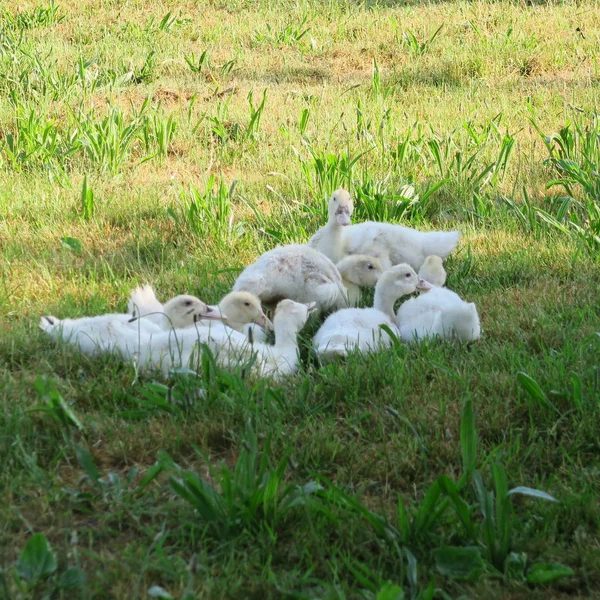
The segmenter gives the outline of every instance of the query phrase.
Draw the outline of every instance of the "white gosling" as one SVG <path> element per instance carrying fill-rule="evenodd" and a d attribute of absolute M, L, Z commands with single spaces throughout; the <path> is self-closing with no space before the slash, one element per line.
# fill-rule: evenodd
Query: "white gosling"
<path fill-rule="evenodd" d="M 347 254 L 365 254 L 379 257 L 384 268 L 401 263 L 407 263 L 416 270 L 420 269 L 426 257 L 433 254 L 446 258 L 456 247 L 460 238 L 460 231 L 444 232 L 439 231 L 423 232 L 395 224 L 375 222 L 364 222 L 346 227 L 343 233 L 344 247 Z"/>
<path fill-rule="evenodd" d="M 410 341 L 437 336 L 444 338 L 456 338 L 463 342 L 473 341 L 479 338 L 481 332 L 479 316 L 475 304 L 465 302 L 455 292 L 440 286 L 445 283 L 446 273 L 440 257 L 436 256 L 429 256 L 418 274 L 425 277 L 428 282 L 434 284 L 432 289 L 422 292 L 418 297 L 410 299 L 401 305 L 397 314 L 396 321 L 402 340 Z"/>
<path fill-rule="evenodd" d="M 329 218 L 327 224 L 323 227 L 309 240 L 308 245 L 313 248 L 324 254 L 335 263 L 338 263 L 344 256 L 343 228 L 351 224 L 351 217 L 354 207 L 349 192 L 343 189 L 339 189 L 334 192 L 329 201 L 328 206 L 328 212 Z"/>
<path fill-rule="evenodd" d="M 142 317 L 158 325 L 161 329 L 166 330 L 173 328 L 181 328 L 189 326 L 201 318 L 208 318 L 221 319 L 211 314 L 214 308 L 209 306 L 194 296 L 184 295 L 176 296 L 163 305 L 158 300 L 152 287 L 148 285 L 144 285 L 133 290 L 130 295 L 128 303 L 128 310 L 132 317 Z"/>
<path fill-rule="evenodd" d="M 310 246 L 314 247 L 337 263 L 345 256 L 355 254 L 375 256 L 380 258 L 384 269 L 400 263 L 407 263 L 417 270 L 421 267 L 426 257 L 430 255 L 437 255 L 445 259 L 455 248 L 460 238 L 460 231 L 444 232 L 438 231 L 424 232 L 394 224 L 370 221 L 356 224 L 350 224 L 353 208 L 353 204 L 348 192 L 344 190 L 336 190 L 329 201 L 329 222 L 317 232 L 309 242 Z M 337 212 L 342 205 L 343 212 Z"/>
<path fill-rule="evenodd" d="M 375 351 L 390 345 L 391 341 L 387 333 L 381 329 L 382 324 L 388 326 L 393 332 L 397 333 L 395 322 L 394 305 L 397 299 L 418 289 L 425 289 L 431 285 L 418 278 L 417 273 L 408 264 L 401 264 L 384 271 L 376 285 L 373 308 L 347 308 L 334 313 L 327 318 L 314 337 L 313 346 L 322 359 L 328 360 L 338 355 L 345 355 L 354 348 L 362 352 Z"/>
<path fill-rule="evenodd" d="M 227 327 L 242 333 L 250 340 L 256 342 L 264 342 L 267 338 L 266 330 L 273 330 L 273 324 L 264 313 L 258 298 L 250 292 L 230 292 L 217 305 L 208 307 L 220 313 L 222 320 L 217 322 L 201 320 L 197 325 L 208 325 L 212 328 Z"/>
<path fill-rule="evenodd" d="M 229 293 L 215 306 L 207 305 L 192 296 L 178 296 L 163 306 L 157 299 L 153 290 L 149 285 L 136 288 L 130 295 L 128 309 L 134 316 L 142 316 L 155 322 L 166 329 L 172 324 L 173 328 L 183 328 L 200 321 L 199 325 L 206 325 L 211 323 L 216 327 L 226 326 L 249 335 L 253 335 L 255 340 L 266 339 L 265 329 L 273 330 L 273 326 L 269 319 L 265 316 L 258 298 L 251 294 L 244 292 Z M 172 315 L 175 304 L 195 309 L 183 318 Z"/>
<path fill-rule="evenodd" d="M 204 344 L 210 348 L 217 363 L 223 367 L 232 367 L 247 362 L 255 355 L 253 370 L 261 377 L 281 377 L 297 371 L 299 363 L 297 335 L 304 326 L 310 314 L 315 308 L 315 304 L 304 304 L 284 299 L 278 305 L 274 315 L 275 344 L 251 343 L 246 336 L 237 331 L 225 328 L 199 327 L 188 328 L 174 332 L 165 332 L 152 337 L 151 343 L 141 347 L 138 359 L 140 367 L 144 369 L 161 369 L 165 375 L 173 368 L 181 367 L 194 369 L 197 365 L 200 354 L 199 344 Z"/>
<path fill-rule="evenodd" d="M 133 317 L 129 314 L 110 314 L 72 319 L 59 319 L 53 316 L 42 316 L 40 322 L 40 328 L 54 339 L 63 341 L 79 348 L 83 354 L 94 355 L 105 352 L 119 353 L 127 357 L 134 353 L 139 345 L 148 343 L 153 335 L 163 332 L 171 327 L 188 327 L 199 319 L 220 319 L 221 315 L 193 296 L 177 296 L 162 306 L 157 319 L 151 319 L 150 315 Z"/>
<path fill-rule="evenodd" d="M 334 264 L 325 255 L 306 245 L 295 244 L 277 247 L 261 256 L 240 274 L 233 287 L 233 291 L 247 291 L 258 297 L 264 305 L 274 305 L 282 299 L 290 299 L 301 303 L 316 302 L 318 310 L 323 311 L 338 307 L 346 306 L 345 291 L 340 274 Z"/>
<path fill-rule="evenodd" d="M 447 274 L 443 266 L 443 262 L 440 256 L 431 255 L 426 258 L 418 272 L 420 278 L 437 287 L 443 287 L 446 281 Z"/>
<path fill-rule="evenodd" d="M 336 266 L 342 278 L 342 282 L 347 291 L 347 300 L 348 306 L 353 307 L 358 305 L 361 297 L 361 287 L 374 287 L 377 283 L 383 272 L 380 260 L 378 258 L 364 255 L 352 255 L 341 260 Z"/>

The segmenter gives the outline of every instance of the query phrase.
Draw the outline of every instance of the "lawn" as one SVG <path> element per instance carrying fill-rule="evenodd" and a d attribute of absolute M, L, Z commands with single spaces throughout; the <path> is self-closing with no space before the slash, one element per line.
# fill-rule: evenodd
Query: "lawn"
<path fill-rule="evenodd" d="M 20 598 L 313 598 L 332 599 L 563 598 L 600 596 L 600 115 L 600 14 L 596 0 L 342 2 L 333 0 L 233 1 L 58 0 L 52 3 L 25 0 L 2 5 L 0 24 L 0 598 Z M 223 372 L 205 352 L 199 374 L 175 373 L 168 381 L 141 375 L 115 357 L 85 358 L 69 347 L 53 344 L 37 329 L 41 314 L 69 317 L 125 311 L 127 295 L 137 284 L 152 283 L 161 299 L 188 292 L 214 304 L 228 291 L 241 268 L 279 243 L 305 242 L 326 220 L 326 199 L 338 186 L 348 188 L 355 198 L 355 223 L 372 218 L 427 229 L 461 229 L 462 241 L 447 261 L 448 287 L 479 306 L 483 337 L 469 345 L 434 339 L 319 367 L 309 343 L 320 322 L 313 316 L 301 335 L 301 372 L 280 383 L 257 380 L 245 368 Z"/>

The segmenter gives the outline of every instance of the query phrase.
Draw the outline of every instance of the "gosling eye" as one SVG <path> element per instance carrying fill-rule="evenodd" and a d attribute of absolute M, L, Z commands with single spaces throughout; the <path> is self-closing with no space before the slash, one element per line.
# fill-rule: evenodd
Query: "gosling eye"
<path fill-rule="evenodd" d="M 411 273 L 406 273 L 405 276 L 405 278 L 409 278 L 411 277 Z"/>
<path fill-rule="evenodd" d="M 373 265 L 371 264 L 367 264 L 367 268 L 370 270 L 373 270 Z"/>
<path fill-rule="evenodd" d="M 248 307 L 250 306 L 250 302 L 246 301 L 245 300 L 244 305 Z"/>
<path fill-rule="evenodd" d="M 190 306 L 192 305 L 192 301 L 190 300 L 186 300 L 188 301 L 184 301 L 184 305 L 186 306 Z"/>

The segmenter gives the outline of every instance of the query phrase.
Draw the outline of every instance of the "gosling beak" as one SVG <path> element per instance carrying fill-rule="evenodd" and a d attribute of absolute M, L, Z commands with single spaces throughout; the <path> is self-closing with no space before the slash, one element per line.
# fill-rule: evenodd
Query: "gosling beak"
<path fill-rule="evenodd" d="M 195 315 L 195 320 L 226 320 L 227 316 L 223 314 L 219 311 L 217 307 L 211 306 L 206 306 L 205 310 L 199 314 Z"/>
<path fill-rule="evenodd" d="M 417 284 L 416 289 L 424 291 L 432 289 L 433 285 L 423 279 L 419 279 L 419 283 Z"/>
<path fill-rule="evenodd" d="M 336 217 L 337 221 L 340 225 L 345 226 L 349 225 L 351 221 L 350 218 L 350 212 L 348 207 L 344 206 L 339 206 L 336 212 Z"/>
<path fill-rule="evenodd" d="M 313 301 L 306 304 L 306 305 L 308 309 L 308 313 L 311 314 L 317 311 L 317 303 Z"/>
<path fill-rule="evenodd" d="M 273 324 L 270 319 L 269 319 L 263 314 L 262 313 L 255 321 L 255 323 L 261 326 L 266 330 L 274 331 L 274 327 Z"/>

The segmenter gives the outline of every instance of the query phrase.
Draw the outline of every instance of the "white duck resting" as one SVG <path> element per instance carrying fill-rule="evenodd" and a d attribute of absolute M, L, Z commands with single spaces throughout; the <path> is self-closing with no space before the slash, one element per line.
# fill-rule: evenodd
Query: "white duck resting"
<path fill-rule="evenodd" d="M 399 264 L 385 271 L 375 286 L 374 308 L 350 308 L 337 311 L 329 316 L 315 335 L 313 345 L 317 353 L 325 360 L 330 359 L 337 355 L 345 355 L 354 348 L 363 352 L 374 351 L 390 345 L 391 341 L 387 333 L 380 329 L 382 325 L 388 326 L 393 332 L 397 333 L 395 324 L 394 305 L 397 299 L 418 289 L 428 289 L 429 284 L 419 279 L 415 271 L 408 264 Z"/>
<path fill-rule="evenodd" d="M 300 303 L 315 302 L 319 310 L 323 311 L 346 305 L 345 291 L 340 274 L 331 260 L 321 253 L 306 245 L 294 244 L 275 248 L 262 255 L 239 275 L 233 287 L 233 291 L 246 291 L 256 295 L 265 305 L 274 305 L 282 299 L 290 299 Z"/>
<path fill-rule="evenodd" d="M 338 263 L 344 256 L 343 228 L 347 226 L 351 223 L 351 217 L 353 210 L 353 203 L 349 193 L 343 189 L 338 189 L 333 194 L 328 203 L 328 212 L 329 218 L 327 224 L 323 227 L 309 240 L 308 245 L 313 248 L 324 254 L 335 263 Z"/>
<path fill-rule="evenodd" d="M 59 339 L 77 347 L 85 354 L 94 355 L 99 353 L 119 351 L 126 354 L 132 351 L 134 347 L 149 340 L 152 335 L 167 330 L 171 327 L 180 328 L 188 327 L 199 319 L 221 319 L 220 314 L 193 296 L 181 295 L 168 301 L 164 306 L 160 305 L 162 310 L 157 319 L 143 318 L 132 319 L 132 314 L 110 314 L 72 319 L 59 319 L 53 316 L 42 316 L 40 322 L 40 328 L 55 339 Z"/>
<path fill-rule="evenodd" d="M 265 329 L 273 330 L 273 325 L 264 313 L 257 297 L 247 292 L 234 292 L 226 295 L 216 306 L 208 305 L 205 312 L 206 317 L 197 317 L 195 321 L 208 321 L 199 325 L 204 325 L 210 323 L 216 327 L 228 327 L 252 337 L 256 341 L 262 341 L 266 339 Z M 128 305 L 129 311 L 135 316 L 158 320 L 158 322 L 164 324 L 163 307 L 157 299 L 153 290 L 149 285 L 136 288 L 131 294 Z M 212 311 L 219 316 L 214 318 Z"/>
<path fill-rule="evenodd" d="M 155 336 L 184 330 L 198 322 L 199 326 L 234 331 L 220 321 L 229 316 L 223 311 L 228 310 L 232 322 L 247 334 L 249 325 L 258 324 L 272 328 L 272 324 L 264 315 L 258 299 L 246 293 L 231 293 L 224 297 L 217 307 L 211 307 L 192 296 L 179 296 L 169 301 L 163 306 L 157 301 L 151 288 L 146 288 L 140 296 L 139 288 L 131 294 L 130 308 L 134 308 L 138 316 L 133 317 L 129 314 L 111 314 L 75 319 L 58 319 L 52 316 L 41 317 L 40 328 L 54 338 L 78 347 L 80 351 L 87 355 L 95 355 L 101 353 L 115 353 L 127 360 L 137 356 L 141 347 L 148 346 Z M 163 310 L 152 314 L 142 313 L 152 308 Z M 255 334 L 263 329 L 257 326 Z M 137 304 L 143 300 L 147 304 Z"/>
<path fill-rule="evenodd" d="M 199 345 L 204 344 L 210 348 L 218 364 L 224 367 L 231 367 L 245 363 L 256 357 L 252 367 L 260 377 L 279 377 L 297 372 L 299 361 L 297 335 L 304 326 L 310 313 L 315 309 L 315 303 L 305 304 L 283 299 L 277 306 L 274 318 L 275 344 L 251 343 L 248 338 L 238 331 L 201 326 L 174 331 L 153 336 L 150 344 L 141 347 L 137 359 L 141 369 L 161 369 L 165 374 L 175 367 L 196 368 L 199 362 Z"/>
<path fill-rule="evenodd" d="M 479 318 L 475 304 L 465 302 L 454 292 L 446 288 L 440 287 L 445 283 L 446 275 L 441 258 L 437 256 L 429 256 L 418 274 L 434 285 L 430 290 L 422 292 L 418 297 L 410 299 L 401 305 L 398 311 L 396 321 L 402 339 L 410 341 L 437 336 L 445 338 L 456 338 L 464 342 L 473 341 L 479 338 L 481 330 Z"/>
<path fill-rule="evenodd" d="M 336 266 L 342 278 L 342 282 L 346 290 L 347 302 L 347 306 L 352 307 L 357 306 L 361 297 L 361 287 L 374 287 L 377 283 L 383 272 L 380 260 L 374 257 L 362 255 L 353 255 L 345 258 L 338 262 Z"/>
<path fill-rule="evenodd" d="M 398 225 L 371 221 L 355 224 L 348 224 L 354 208 L 349 193 L 344 190 L 337 190 L 329 201 L 329 222 L 314 235 L 309 244 L 325 254 L 336 262 L 346 255 L 361 254 L 379 257 L 384 269 L 400 263 L 407 263 L 415 269 L 419 269 L 427 256 L 435 254 L 445 258 L 454 250 L 460 238 L 460 231 L 444 232 L 436 231 L 424 232 Z M 342 222 L 337 218 L 342 215 Z"/>

